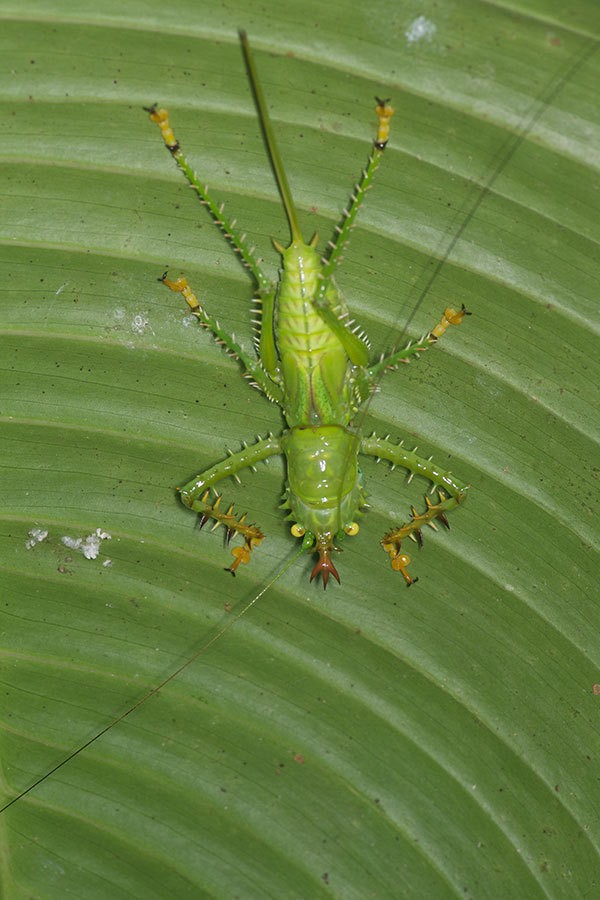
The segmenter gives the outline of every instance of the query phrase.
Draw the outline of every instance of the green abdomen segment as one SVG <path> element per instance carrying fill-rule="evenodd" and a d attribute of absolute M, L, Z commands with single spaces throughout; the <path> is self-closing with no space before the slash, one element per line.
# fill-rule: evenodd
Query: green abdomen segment
<path fill-rule="evenodd" d="M 291 518 L 308 533 L 314 535 L 318 547 L 331 547 L 338 533 L 351 526 L 364 499 L 357 459 L 359 440 L 356 434 L 348 429 L 337 426 L 294 427 L 282 435 L 281 443 L 287 462 L 287 501 L 291 510 Z"/>
<path fill-rule="evenodd" d="M 284 412 L 290 428 L 298 425 L 347 424 L 349 417 L 347 378 L 348 357 L 340 341 L 323 320 L 313 304 L 320 282 L 319 275 L 321 263 L 318 253 L 310 246 L 296 240 L 283 252 L 284 264 L 278 299 L 278 317 L 277 344 L 280 356 L 284 388 Z M 327 303 L 339 303 L 335 288 L 331 287 L 327 293 Z"/>

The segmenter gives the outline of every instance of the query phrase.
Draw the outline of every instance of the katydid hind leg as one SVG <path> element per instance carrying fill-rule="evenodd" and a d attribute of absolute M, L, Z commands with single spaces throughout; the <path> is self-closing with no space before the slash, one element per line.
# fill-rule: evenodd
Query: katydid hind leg
<path fill-rule="evenodd" d="M 280 439 L 270 435 L 267 439 L 262 439 L 236 453 L 232 453 L 225 459 L 196 476 L 179 491 L 182 502 L 199 515 L 200 529 L 209 521 L 213 522 L 213 530 L 222 525 L 226 528 L 226 538 L 227 544 L 235 535 L 241 535 L 244 539 L 244 546 L 232 548 L 234 561 L 229 570 L 234 574 L 240 564 L 248 564 L 252 550 L 260 544 L 265 537 L 259 526 L 247 522 L 246 514 L 239 515 L 234 512 L 233 504 L 221 506 L 222 496 L 216 492 L 213 486 L 229 476 L 239 481 L 238 473 L 248 468 L 253 469 L 257 463 L 282 452 Z"/>
<path fill-rule="evenodd" d="M 415 475 L 420 475 L 429 481 L 433 491 L 437 491 L 437 502 L 433 502 L 427 494 L 425 497 L 426 509 L 420 513 L 411 505 L 409 521 L 389 530 L 381 541 L 381 546 L 390 556 L 392 568 L 401 572 L 408 586 L 415 582 L 406 570 L 411 559 L 402 552 L 401 545 L 403 540 L 410 538 L 422 548 L 423 542 L 423 529 L 426 525 L 437 531 L 437 521 L 449 529 L 447 514 L 466 499 L 469 486 L 457 479 L 447 470 L 441 468 L 432 460 L 420 456 L 413 450 L 407 450 L 402 442 L 396 444 L 387 439 L 372 435 L 361 440 L 360 450 L 363 454 L 390 462 L 393 468 L 400 467 L 409 472 L 409 483 Z"/>

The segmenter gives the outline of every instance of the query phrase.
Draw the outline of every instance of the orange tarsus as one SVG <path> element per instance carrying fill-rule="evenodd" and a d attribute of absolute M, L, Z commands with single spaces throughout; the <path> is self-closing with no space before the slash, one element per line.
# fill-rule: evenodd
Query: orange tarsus
<path fill-rule="evenodd" d="M 246 564 L 250 562 L 251 548 L 247 542 L 242 546 L 233 548 L 231 552 L 234 557 L 234 563 L 225 569 L 235 576 L 236 570 L 240 564 Z"/>
<path fill-rule="evenodd" d="M 463 304 L 458 312 L 454 309 L 450 307 L 446 308 L 443 317 L 430 333 L 430 339 L 435 341 L 441 337 L 450 325 L 460 325 L 464 317 L 465 316 L 472 315 Z"/>
<path fill-rule="evenodd" d="M 399 553 L 391 559 L 392 568 L 396 571 L 400 571 L 405 580 L 408 588 L 418 580 L 417 578 L 413 579 L 408 572 L 406 568 L 410 562 L 410 557 L 405 554 Z"/>
<path fill-rule="evenodd" d="M 400 543 L 397 541 L 386 542 L 385 540 L 381 542 L 384 549 L 390 556 L 392 569 L 401 573 L 408 587 L 417 582 L 418 578 L 413 579 L 407 571 L 407 567 L 410 563 L 410 556 L 401 553 Z"/>
<path fill-rule="evenodd" d="M 326 589 L 330 573 L 340 584 L 340 577 L 331 559 L 331 550 L 328 548 L 321 548 L 319 551 L 319 559 L 312 572 L 310 579 L 311 583 L 321 573 L 324 589 Z"/>
<path fill-rule="evenodd" d="M 200 310 L 200 304 L 190 287 L 188 281 L 184 277 L 180 277 L 174 280 L 168 279 L 166 271 L 162 277 L 158 280 L 174 292 L 183 294 L 184 298 L 193 313 L 194 313 Z"/>
<path fill-rule="evenodd" d="M 377 103 L 376 110 L 376 114 L 379 120 L 377 136 L 375 142 L 375 147 L 381 150 L 385 148 L 389 138 L 390 124 L 390 120 L 394 113 L 394 109 L 389 104 L 389 100 L 381 100 L 376 97 Z"/>
<path fill-rule="evenodd" d="M 143 107 L 149 113 L 151 121 L 157 124 L 161 132 L 164 141 L 169 150 L 174 153 L 180 148 L 169 123 L 168 114 L 167 109 L 159 108 L 155 105 L 151 107 Z"/>

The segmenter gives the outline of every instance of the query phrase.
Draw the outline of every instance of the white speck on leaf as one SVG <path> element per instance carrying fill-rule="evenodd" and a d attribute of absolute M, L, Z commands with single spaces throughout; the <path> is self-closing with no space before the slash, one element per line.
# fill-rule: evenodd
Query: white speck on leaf
<path fill-rule="evenodd" d="M 35 528 L 28 531 L 29 539 L 25 543 L 26 549 L 30 550 L 34 548 L 37 544 L 45 540 L 48 536 L 49 531 L 39 528 Z"/>
<path fill-rule="evenodd" d="M 424 16 L 419 16 L 411 23 L 405 32 L 407 43 L 411 44 L 423 40 L 430 41 L 437 30 L 435 24 L 429 20 Z"/>
<path fill-rule="evenodd" d="M 63 536 L 60 541 L 70 549 L 80 551 L 86 559 L 96 559 L 100 553 L 100 546 L 102 541 L 111 539 L 111 535 L 98 527 L 94 533 L 84 538 L 73 538 L 69 536 Z"/>
<path fill-rule="evenodd" d="M 136 313 L 132 320 L 131 326 L 133 331 L 137 334 L 142 335 L 148 330 L 154 335 L 154 331 L 150 326 L 148 316 L 144 313 Z"/>

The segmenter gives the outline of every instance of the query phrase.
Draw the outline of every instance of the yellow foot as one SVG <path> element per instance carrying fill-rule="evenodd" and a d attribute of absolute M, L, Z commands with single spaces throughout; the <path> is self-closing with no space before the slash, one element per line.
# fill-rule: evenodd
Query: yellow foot
<path fill-rule="evenodd" d="M 240 534 L 244 537 L 245 542 L 243 546 L 233 548 L 231 552 L 235 562 L 228 569 L 234 576 L 239 565 L 250 563 L 251 551 L 263 541 L 265 536 L 258 526 L 246 524 L 246 512 L 239 517 L 233 514 L 233 504 L 224 512 L 219 509 L 222 497 L 218 495 L 214 503 L 209 503 L 210 490 L 206 490 L 200 501 L 206 506 L 199 514 L 199 528 L 202 529 L 209 519 L 213 519 L 215 523 L 212 530 L 224 525 L 226 529 L 226 543 L 228 544 L 235 535 Z"/>

